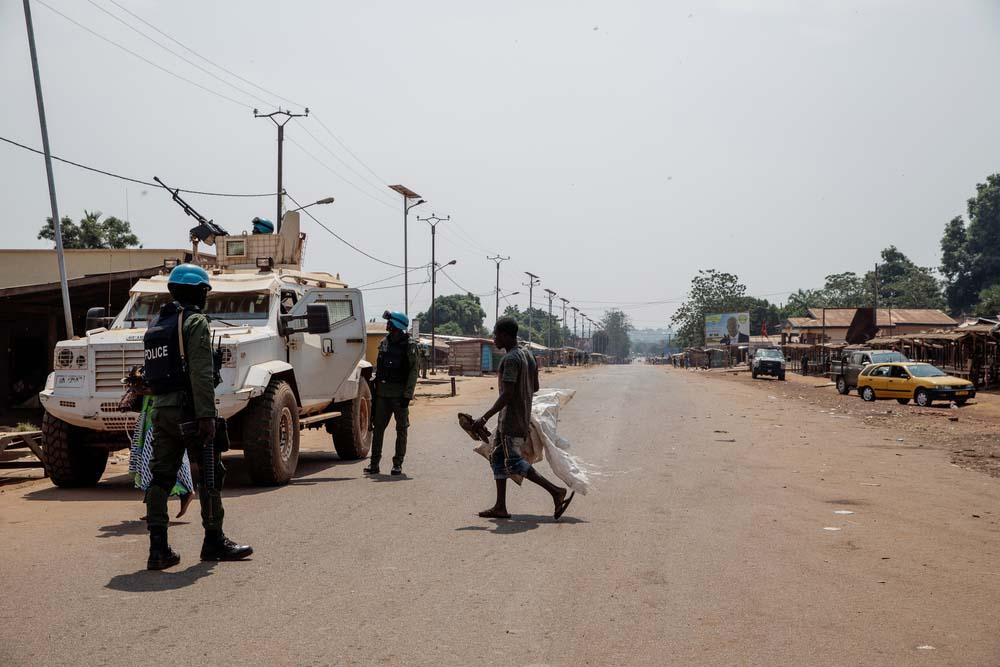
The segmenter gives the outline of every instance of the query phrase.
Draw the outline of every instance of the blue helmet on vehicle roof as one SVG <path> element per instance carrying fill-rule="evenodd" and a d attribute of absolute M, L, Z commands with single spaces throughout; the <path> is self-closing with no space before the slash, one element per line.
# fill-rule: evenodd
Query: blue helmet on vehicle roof
<path fill-rule="evenodd" d="M 168 278 L 168 285 L 205 286 L 210 291 L 211 287 L 209 275 L 203 268 L 194 264 L 187 263 L 176 266 L 171 272 Z"/>
<path fill-rule="evenodd" d="M 390 325 L 399 330 L 404 331 L 408 329 L 410 323 L 409 319 L 404 313 L 393 311 L 385 311 L 383 318 L 387 320 Z"/>
<path fill-rule="evenodd" d="M 255 217 L 252 221 L 254 234 L 272 234 L 274 231 L 274 224 L 270 220 L 265 218 Z"/>

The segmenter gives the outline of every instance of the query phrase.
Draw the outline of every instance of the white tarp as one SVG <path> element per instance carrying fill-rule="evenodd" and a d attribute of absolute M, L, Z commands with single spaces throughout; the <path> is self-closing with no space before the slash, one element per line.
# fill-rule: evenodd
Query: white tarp
<path fill-rule="evenodd" d="M 560 408 L 568 403 L 576 395 L 574 390 L 552 388 L 540 390 L 533 396 L 531 422 L 531 434 L 525 455 L 529 462 L 534 463 L 541 460 L 543 452 L 554 474 L 573 491 L 585 496 L 590 486 L 590 478 L 594 469 L 570 452 L 572 444 L 557 433 Z"/>

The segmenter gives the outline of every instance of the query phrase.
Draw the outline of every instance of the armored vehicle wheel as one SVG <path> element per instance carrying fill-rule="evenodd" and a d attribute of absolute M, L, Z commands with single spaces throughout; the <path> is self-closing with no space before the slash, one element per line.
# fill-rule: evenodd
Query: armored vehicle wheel
<path fill-rule="evenodd" d="M 273 379 L 264 394 L 253 401 L 244 418 L 244 455 L 247 462 L 250 478 L 255 484 L 271 486 L 288 484 L 296 469 L 299 452 L 300 430 L 298 416 L 298 407 L 294 392 L 287 382 Z"/>
<path fill-rule="evenodd" d="M 848 394 L 850 389 L 848 385 L 844 376 L 840 375 L 837 380 L 836 385 L 837 390 L 840 394 L 844 395 Z"/>
<path fill-rule="evenodd" d="M 42 435 L 45 470 L 55 485 L 66 488 L 92 486 L 98 483 L 105 470 L 109 455 L 108 449 L 88 446 L 85 430 L 73 426 L 47 413 L 43 414 L 42 427 Z"/>
<path fill-rule="evenodd" d="M 371 394 L 367 382 L 361 378 L 357 397 L 351 401 L 339 404 L 338 409 L 342 412 L 342 416 L 326 424 L 327 431 L 331 434 L 335 449 L 341 459 L 354 460 L 365 458 L 370 451 L 373 434 L 371 428 L 372 405 Z"/>

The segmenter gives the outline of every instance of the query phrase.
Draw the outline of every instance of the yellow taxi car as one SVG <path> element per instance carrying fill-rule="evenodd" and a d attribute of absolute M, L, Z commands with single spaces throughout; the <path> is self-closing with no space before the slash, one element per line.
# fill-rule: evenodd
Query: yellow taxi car
<path fill-rule="evenodd" d="M 930 406 L 935 400 L 944 401 L 952 401 L 961 406 L 976 395 L 975 386 L 967 380 L 949 375 L 931 364 L 910 362 L 871 364 L 860 373 L 858 380 L 858 392 L 865 401 L 873 401 L 881 399 L 895 399 L 902 404 L 907 404 L 912 399 L 921 407 Z"/>

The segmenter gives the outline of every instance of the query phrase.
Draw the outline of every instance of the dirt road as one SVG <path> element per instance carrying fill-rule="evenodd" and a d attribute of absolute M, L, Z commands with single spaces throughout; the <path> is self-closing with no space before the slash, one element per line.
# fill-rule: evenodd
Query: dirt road
<path fill-rule="evenodd" d="M 480 412 L 490 400 L 490 379 L 464 384 L 460 397 L 421 403 L 414 412 L 406 479 L 365 480 L 360 462 L 340 463 L 322 436 L 312 431 L 299 477 L 284 489 L 249 488 L 238 455 L 231 458 L 232 483 L 225 494 L 228 532 L 258 549 L 250 563 L 202 564 L 196 560 L 201 530 L 190 521 L 174 527 L 170 536 L 184 559 L 175 572 L 149 573 L 143 569 L 147 542 L 138 497 L 122 477 L 111 477 L 96 490 L 62 491 L 41 482 L 0 494 L 0 664 L 132 664 L 150 659 L 217 664 L 702 664 L 809 665 L 999 664 L 1000 645 L 995 618 L 1000 595 L 998 479 L 950 465 L 949 454 L 882 425 L 868 425 L 804 401 L 782 400 L 748 384 L 655 367 L 600 367 L 543 376 L 543 383 L 578 389 L 559 426 L 581 455 L 605 471 L 589 496 L 577 498 L 562 523 L 552 523 L 547 496 L 529 485 L 511 492 L 512 521 L 487 521 L 475 515 L 493 501 L 489 470 L 454 423 L 454 412 Z"/>

